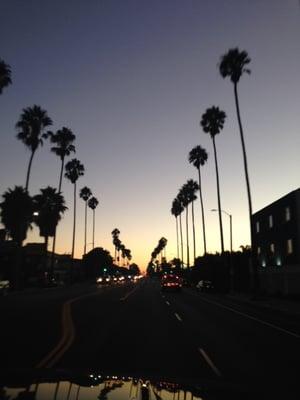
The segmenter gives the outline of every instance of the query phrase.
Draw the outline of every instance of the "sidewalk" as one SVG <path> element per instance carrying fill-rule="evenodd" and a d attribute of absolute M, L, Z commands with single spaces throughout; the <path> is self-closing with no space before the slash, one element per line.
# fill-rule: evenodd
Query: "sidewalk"
<path fill-rule="evenodd" d="M 226 297 L 238 302 L 243 303 L 249 304 L 256 307 L 274 311 L 278 311 L 283 313 L 292 315 L 296 316 L 300 318 L 300 300 L 292 300 L 275 298 L 267 296 L 263 296 L 257 299 L 253 299 L 251 294 L 234 293 L 232 294 L 227 294 Z"/>

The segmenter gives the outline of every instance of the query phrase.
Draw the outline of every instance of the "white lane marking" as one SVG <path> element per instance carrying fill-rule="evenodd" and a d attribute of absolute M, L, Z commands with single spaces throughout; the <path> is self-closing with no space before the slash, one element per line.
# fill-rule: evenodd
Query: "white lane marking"
<path fill-rule="evenodd" d="M 230 307 L 223 305 L 220 303 L 212 301 L 210 301 L 192 293 L 189 294 L 191 294 L 201 299 L 201 300 L 218 306 L 231 311 L 235 313 L 243 316 L 250 319 L 272 328 L 297 338 L 300 339 L 300 335 L 290 331 L 286 330 L 285 329 L 262 320 L 245 313 L 236 310 Z"/>
<path fill-rule="evenodd" d="M 217 376 L 220 377 L 222 376 L 221 372 L 218 369 L 207 354 L 202 348 L 198 348 L 198 349 L 200 353 L 203 357 L 207 363 Z"/>
<path fill-rule="evenodd" d="M 170 304 L 167 300 L 166 303 L 169 307 L 170 305 Z"/>
<path fill-rule="evenodd" d="M 124 296 L 120 298 L 120 301 L 124 301 L 125 300 L 139 288 L 139 286 L 136 286 Z"/>
<path fill-rule="evenodd" d="M 177 319 L 181 322 L 182 322 L 182 320 L 180 316 L 176 313 L 174 313 Z"/>

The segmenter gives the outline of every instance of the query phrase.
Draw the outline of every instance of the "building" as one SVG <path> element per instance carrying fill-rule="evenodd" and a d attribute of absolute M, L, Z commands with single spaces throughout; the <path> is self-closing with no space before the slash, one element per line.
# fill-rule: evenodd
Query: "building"
<path fill-rule="evenodd" d="M 261 287 L 270 293 L 293 294 L 300 294 L 300 189 L 293 191 L 255 213 L 252 215 L 253 233 L 253 248 L 259 271 Z"/>

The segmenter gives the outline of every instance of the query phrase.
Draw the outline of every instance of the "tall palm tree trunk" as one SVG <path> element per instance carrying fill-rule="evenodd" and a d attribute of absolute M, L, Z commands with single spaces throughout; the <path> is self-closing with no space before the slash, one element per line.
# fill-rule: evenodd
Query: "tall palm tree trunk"
<path fill-rule="evenodd" d="M 192 201 L 192 219 L 193 235 L 193 247 L 194 261 L 193 265 L 195 266 L 196 253 L 196 244 L 195 229 L 194 212 L 194 201 Z"/>
<path fill-rule="evenodd" d="M 74 184 L 74 204 L 73 221 L 73 231 L 72 248 L 72 252 L 71 257 L 73 261 L 74 255 L 75 244 L 75 240 L 76 222 L 76 181 Z"/>
<path fill-rule="evenodd" d="M 206 245 L 206 237 L 205 220 L 204 209 L 202 191 L 202 186 L 201 177 L 200 166 L 198 169 L 199 191 L 200 196 L 199 196 L 201 208 L 202 220 L 203 236 L 204 254 L 204 256 L 207 252 Z"/>
<path fill-rule="evenodd" d="M 86 250 L 87 238 L 87 201 L 85 201 L 85 227 L 84 242 L 84 255 L 86 254 Z"/>
<path fill-rule="evenodd" d="M 95 209 L 93 209 L 93 242 L 92 244 L 94 250 L 94 246 L 95 232 Z"/>
<path fill-rule="evenodd" d="M 35 153 L 35 149 L 34 151 L 32 151 L 29 162 L 27 172 L 26 179 L 26 183 L 25 187 L 26 191 L 28 191 L 29 181 L 31 169 L 33 158 Z"/>
<path fill-rule="evenodd" d="M 59 194 L 61 192 L 62 180 L 63 173 L 64 167 L 64 157 L 61 159 L 62 161 L 60 174 L 59 181 L 58 190 Z"/>
<path fill-rule="evenodd" d="M 52 246 L 51 262 L 51 266 L 50 269 L 52 276 L 54 272 L 54 260 L 56 244 L 56 227 L 55 229 Z M 64 156 L 61 160 L 61 167 L 59 181 L 58 189 L 58 193 L 61 193 L 62 181 L 63 172 L 64 168 Z"/>
<path fill-rule="evenodd" d="M 176 230 L 177 246 L 177 259 L 179 259 L 179 239 L 178 224 L 178 216 L 176 216 Z"/>
<path fill-rule="evenodd" d="M 179 216 L 180 229 L 181 245 L 181 266 L 183 269 L 183 259 L 184 255 L 183 246 L 183 235 L 182 226 L 182 222 L 181 213 Z"/>
<path fill-rule="evenodd" d="M 117 260 L 117 249 L 115 245 L 115 256 L 114 259 L 116 263 Z"/>
<path fill-rule="evenodd" d="M 239 103 L 237 87 L 237 83 L 234 83 L 234 93 L 236 108 L 238 122 L 239 126 L 241 142 L 242 146 L 243 158 L 245 174 L 248 202 L 249 214 L 250 230 L 251 252 L 251 266 L 253 269 L 253 276 L 254 280 L 253 284 L 255 292 L 259 287 L 259 279 L 257 267 L 256 263 L 253 262 L 253 237 L 252 214 L 252 202 L 250 184 L 249 176 L 248 171 L 247 157 L 244 138 L 243 128 L 241 120 Z"/>
<path fill-rule="evenodd" d="M 44 273 L 47 269 L 47 257 L 48 259 L 47 255 L 48 247 L 49 236 L 45 236 L 44 241 L 45 239 L 45 247 L 44 262 Z"/>
<path fill-rule="evenodd" d="M 186 231 L 187 247 L 187 267 L 188 269 L 190 265 L 189 250 L 189 239 L 188 222 L 188 204 L 186 207 Z"/>
<path fill-rule="evenodd" d="M 212 137 L 214 152 L 215 163 L 216 173 L 217 190 L 218 204 L 218 208 L 219 220 L 220 230 L 221 250 L 222 255 L 224 252 L 224 248 L 223 229 L 222 223 L 221 206 L 220 194 L 219 179 L 218 166 L 217 157 L 217 153 L 216 149 L 215 140 L 214 136 Z"/>

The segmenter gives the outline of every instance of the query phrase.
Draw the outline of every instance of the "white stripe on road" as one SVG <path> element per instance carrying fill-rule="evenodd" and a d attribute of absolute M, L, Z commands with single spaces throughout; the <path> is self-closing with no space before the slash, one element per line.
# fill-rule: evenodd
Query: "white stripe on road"
<path fill-rule="evenodd" d="M 177 319 L 181 322 L 182 322 L 182 320 L 180 316 L 176 313 L 174 313 Z"/>
<path fill-rule="evenodd" d="M 267 322 L 252 316 L 236 310 L 230 307 L 224 305 L 220 303 L 208 300 L 201 297 L 192 293 L 189 294 L 191 294 L 201 299 L 201 300 L 218 306 L 231 311 L 235 313 L 243 316 L 250 319 L 272 328 L 276 330 L 280 331 L 289 335 L 297 338 L 300 339 L 300 335 L 290 331 L 284 329 L 276 325 Z"/>
<path fill-rule="evenodd" d="M 166 303 L 169 307 L 170 305 L 170 304 L 167 300 Z"/>
<path fill-rule="evenodd" d="M 220 377 L 222 376 L 221 372 L 218 369 L 214 364 L 210 358 L 207 354 L 202 348 L 198 348 L 198 349 L 200 353 L 203 357 L 207 363 L 217 376 Z"/>

